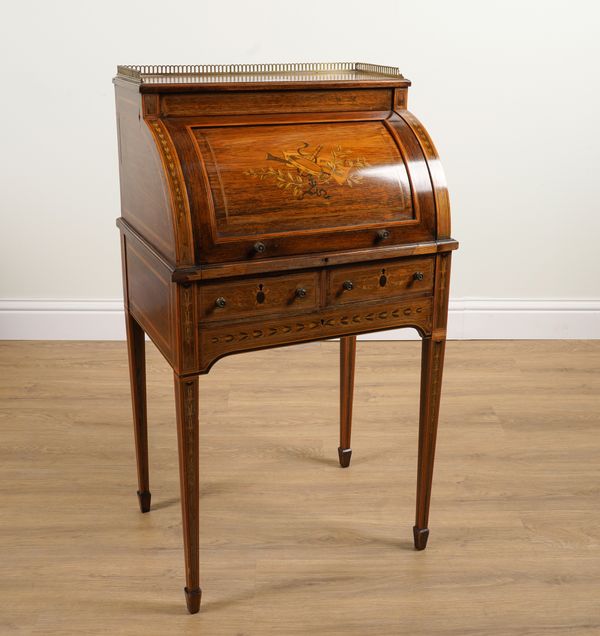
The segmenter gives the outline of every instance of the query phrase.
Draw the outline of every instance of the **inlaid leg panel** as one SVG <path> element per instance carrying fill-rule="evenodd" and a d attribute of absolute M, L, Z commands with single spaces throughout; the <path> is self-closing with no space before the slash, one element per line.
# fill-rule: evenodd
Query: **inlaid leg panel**
<path fill-rule="evenodd" d="M 181 497 L 186 578 L 185 596 L 189 613 L 197 613 L 200 607 L 201 593 L 199 582 L 199 470 L 198 459 L 199 455 L 198 404 L 198 376 L 184 377 L 174 374 L 177 426 Z"/>

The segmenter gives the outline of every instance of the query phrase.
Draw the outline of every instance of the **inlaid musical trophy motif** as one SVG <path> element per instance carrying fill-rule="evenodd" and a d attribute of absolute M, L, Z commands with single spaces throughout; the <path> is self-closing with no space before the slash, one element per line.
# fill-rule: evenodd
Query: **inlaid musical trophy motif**
<path fill-rule="evenodd" d="M 351 158 L 350 153 L 339 146 L 325 150 L 322 145 L 317 145 L 311 148 L 305 141 L 301 146 L 294 150 L 285 150 L 278 156 L 268 152 L 265 159 L 276 163 L 283 164 L 284 167 L 274 166 L 246 170 L 243 174 L 255 177 L 261 180 L 270 180 L 278 188 L 289 191 L 291 195 L 298 199 L 302 199 L 306 196 L 316 196 L 328 200 L 332 195 L 326 187 L 330 184 L 350 187 L 363 181 L 360 169 L 371 165 L 362 157 Z"/>

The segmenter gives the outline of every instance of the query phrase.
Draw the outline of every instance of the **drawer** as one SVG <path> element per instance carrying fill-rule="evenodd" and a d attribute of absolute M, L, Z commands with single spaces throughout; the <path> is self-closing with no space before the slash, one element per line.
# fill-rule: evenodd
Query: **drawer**
<path fill-rule="evenodd" d="M 405 259 L 375 264 L 338 268 L 329 272 L 327 286 L 327 301 L 329 305 L 340 305 L 357 302 L 397 297 L 431 292 L 433 287 L 434 260 L 430 257 Z"/>
<path fill-rule="evenodd" d="M 316 309 L 318 302 L 318 272 L 310 271 L 294 274 L 287 274 L 279 276 L 267 276 L 235 281 L 212 283 L 200 286 L 198 295 L 199 301 L 199 318 L 205 321 L 234 319 L 264 314 L 302 311 Z"/>

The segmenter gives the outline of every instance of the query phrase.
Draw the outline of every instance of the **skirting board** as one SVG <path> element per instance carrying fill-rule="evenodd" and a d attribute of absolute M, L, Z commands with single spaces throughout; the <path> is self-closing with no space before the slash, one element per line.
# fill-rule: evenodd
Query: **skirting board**
<path fill-rule="evenodd" d="M 600 300 L 455 299 L 450 301 L 448 335 L 452 339 L 600 339 Z M 117 300 L 0 300 L 0 340 L 123 340 L 125 336 L 122 301 Z M 411 329 L 398 329 L 366 335 L 360 338 L 367 340 L 396 340 L 417 339 L 417 333 Z"/>

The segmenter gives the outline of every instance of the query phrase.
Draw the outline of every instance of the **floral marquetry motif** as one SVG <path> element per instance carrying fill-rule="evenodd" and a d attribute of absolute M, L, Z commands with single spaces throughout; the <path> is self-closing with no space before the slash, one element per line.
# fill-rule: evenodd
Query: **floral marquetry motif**
<path fill-rule="evenodd" d="M 339 146 L 325 150 L 322 145 L 311 146 L 305 142 L 295 150 L 284 150 L 279 156 L 268 152 L 265 160 L 284 165 L 275 167 L 270 166 L 256 169 L 251 168 L 243 173 L 261 180 L 267 179 L 277 187 L 289 192 L 297 199 L 302 199 L 306 196 L 317 196 L 327 200 L 332 197 L 331 190 L 326 189 L 328 185 L 334 185 L 351 187 L 364 179 L 360 169 L 371 165 L 362 157 L 350 158 L 350 153 Z"/>

